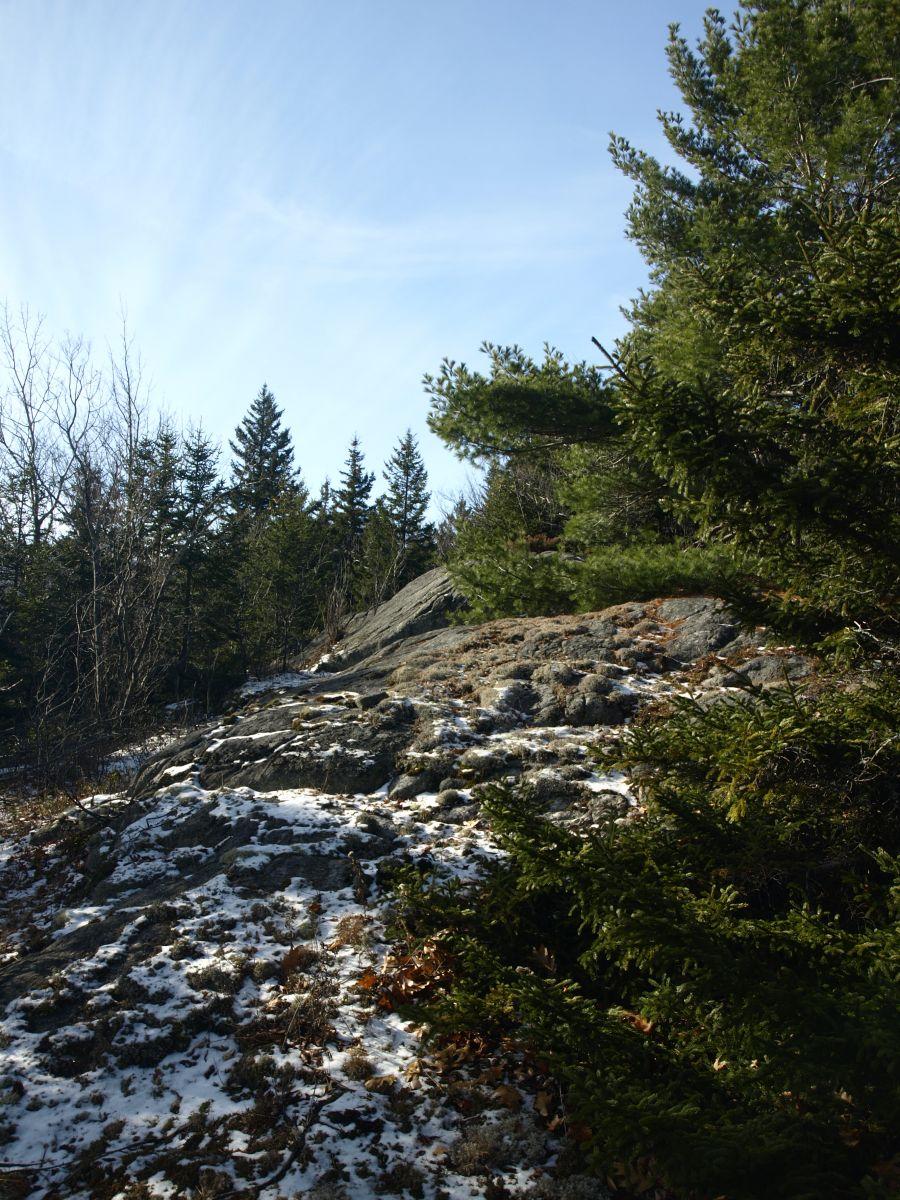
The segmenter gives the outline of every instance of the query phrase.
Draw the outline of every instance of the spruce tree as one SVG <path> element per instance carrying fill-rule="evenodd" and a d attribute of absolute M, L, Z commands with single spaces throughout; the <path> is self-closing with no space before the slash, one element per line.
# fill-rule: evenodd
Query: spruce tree
<path fill-rule="evenodd" d="M 358 437 L 354 435 L 350 445 L 345 465 L 340 477 L 340 486 L 331 492 L 331 498 L 333 517 L 343 555 L 352 560 L 358 556 L 369 512 L 369 499 L 375 479 L 375 474 L 365 470 L 364 457 Z"/>
<path fill-rule="evenodd" d="M 144 509 L 143 516 L 149 540 L 157 557 L 165 550 L 173 547 L 178 535 L 179 517 L 179 477 L 181 473 L 181 449 L 178 436 L 168 420 L 161 420 L 154 436 L 140 443 L 137 450 L 137 458 L 144 485 Z"/>
<path fill-rule="evenodd" d="M 178 673 L 179 689 L 197 689 L 201 679 L 209 677 L 218 627 L 217 612 L 222 596 L 221 580 L 217 568 L 217 519 L 221 513 L 224 489 L 218 477 L 219 449 L 200 428 L 190 429 L 184 441 L 181 457 L 179 532 L 180 548 L 179 557 L 181 638 L 178 656 Z"/>
<path fill-rule="evenodd" d="M 198 427 L 189 430 L 184 442 L 181 459 L 181 523 L 192 544 L 196 545 L 201 539 L 209 540 L 212 534 L 211 520 L 217 511 L 221 501 L 222 487 L 218 478 L 219 447 Z"/>
<path fill-rule="evenodd" d="M 384 506 L 398 550 L 397 565 L 392 587 L 400 586 L 426 569 L 434 548 L 434 528 L 425 520 L 430 499 L 426 468 L 413 433 L 408 428 L 385 465 L 383 474 L 388 486 L 384 499 Z"/>
<path fill-rule="evenodd" d="M 265 511 L 277 497 L 291 490 L 295 483 L 294 454 L 290 432 L 281 426 L 283 411 L 277 407 L 273 394 L 264 383 L 249 411 L 235 431 L 235 437 L 229 444 L 234 456 L 232 463 L 232 505 L 237 513 L 257 516 Z"/>
<path fill-rule="evenodd" d="M 362 610 L 373 608 L 391 596 L 400 585 L 402 568 L 405 561 L 405 554 L 398 541 L 393 520 L 382 497 L 371 507 L 362 539 L 358 565 L 353 578 L 353 598 L 355 607 Z"/>

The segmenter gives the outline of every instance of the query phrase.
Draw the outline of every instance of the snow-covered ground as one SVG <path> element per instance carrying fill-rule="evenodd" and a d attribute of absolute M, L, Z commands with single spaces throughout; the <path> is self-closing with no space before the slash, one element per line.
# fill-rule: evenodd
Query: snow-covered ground
<path fill-rule="evenodd" d="M 467 1197 L 484 1196 L 486 1163 L 513 1195 L 555 1195 L 546 1172 L 556 1147 L 526 1090 L 514 1093 L 461 1076 L 450 1083 L 430 1070 L 414 1027 L 378 1001 L 370 980 L 383 969 L 389 949 L 383 908 L 368 901 L 380 849 L 389 829 L 392 855 L 429 861 L 437 873 L 469 878 L 498 853 L 480 819 L 444 821 L 434 793 L 395 803 L 387 795 L 335 796 L 307 791 L 255 792 L 247 788 L 208 792 L 186 779 L 159 791 L 119 836 L 107 903 L 55 907 L 52 895 L 44 914 L 53 939 L 106 924 L 100 944 L 13 1003 L 0 1023 L 3 1169 L 37 1197 L 215 1195 L 369 1197 L 378 1194 Z M 195 838 L 206 829 L 253 829 L 206 880 L 201 867 L 215 859 L 215 847 Z M 312 848 L 321 866 L 271 887 L 286 851 Z M 7 899 L 41 903 L 41 880 L 33 878 Z M 351 873 L 344 871 L 348 834 L 358 847 Z M 181 888 L 184 873 L 199 868 L 202 882 Z M 180 838 L 201 812 L 205 829 Z M 121 797 L 106 797 L 107 812 L 122 804 Z M 4 847 L 7 856 L 23 856 L 21 847 Z M 53 864 L 53 847 L 43 847 L 48 868 Z M 164 897 L 148 903 L 143 889 Z M 127 1190 L 140 1179 L 147 1191 Z"/>
<path fill-rule="evenodd" d="M 395 963 L 387 882 L 399 863 L 416 864 L 435 875 L 472 880 L 500 855 L 478 805 L 478 785 L 513 774 L 543 803 L 548 816 L 577 830 L 634 818 L 635 800 L 622 774 L 597 772 L 590 746 L 620 737 L 639 706 L 704 688 L 707 699 L 736 692 L 736 665 L 764 683 L 782 681 L 796 656 L 773 657 L 730 622 L 718 601 L 697 599 L 624 606 L 595 617 L 540 618 L 463 630 L 442 649 L 422 649 L 388 681 L 382 672 L 363 696 L 333 675 L 324 694 L 309 671 L 248 682 L 237 708 L 143 767 L 136 800 L 123 793 L 95 797 L 63 817 L 0 843 L 0 1195 L 41 1200 L 149 1200 L 160 1197 L 356 1200 L 383 1195 L 437 1200 L 514 1197 L 584 1200 L 606 1196 L 601 1184 L 578 1173 L 560 1135 L 560 1095 L 532 1062 L 469 1045 L 426 1047 L 396 1006 L 419 986 L 439 986 L 443 953 L 437 943 Z M 140 753 L 121 759 L 124 774 L 144 761 Z"/>

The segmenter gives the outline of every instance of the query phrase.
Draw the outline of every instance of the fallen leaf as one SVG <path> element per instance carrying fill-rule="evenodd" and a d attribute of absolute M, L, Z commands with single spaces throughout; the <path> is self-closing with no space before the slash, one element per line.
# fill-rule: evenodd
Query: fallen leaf
<path fill-rule="evenodd" d="M 396 1082 L 396 1075 L 392 1074 L 381 1076 L 373 1076 L 366 1080 L 364 1085 L 367 1091 L 381 1094 L 390 1092 L 393 1088 Z"/>
<path fill-rule="evenodd" d="M 509 1109 L 515 1110 L 521 1107 L 522 1103 L 522 1097 L 520 1092 L 516 1089 L 508 1085 L 501 1084 L 492 1092 L 492 1098 L 500 1104 Z"/>
<path fill-rule="evenodd" d="M 282 977 L 286 980 L 299 968 L 308 963 L 311 957 L 310 951 L 306 946 L 298 945 L 287 950 L 282 960 L 281 967 Z"/>

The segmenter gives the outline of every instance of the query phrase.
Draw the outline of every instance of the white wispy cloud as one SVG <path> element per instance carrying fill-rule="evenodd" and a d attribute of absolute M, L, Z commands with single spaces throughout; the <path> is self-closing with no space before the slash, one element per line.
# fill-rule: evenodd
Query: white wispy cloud
<path fill-rule="evenodd" d="M 529 198 L 524 202 L 414 214 L 402 220 L 385 221 L 321 210 L 295 199 L 277 201 L 258 192 L 246 195 L 244 219 L 278 246 L 279 252 L 318 277 L 381 279 L 400 279 L 441 274 L 530 268 L 534 264 L 562 263 L 584 255 L 584 246 L 597 237 L 597 230 L 620 212 L 621 198 L 609 173 L 599 172 L 569 180 L 551 192 Z"/>

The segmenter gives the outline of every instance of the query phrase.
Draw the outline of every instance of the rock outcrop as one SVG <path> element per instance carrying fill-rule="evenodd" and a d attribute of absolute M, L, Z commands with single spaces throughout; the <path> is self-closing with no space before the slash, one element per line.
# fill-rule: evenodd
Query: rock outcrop
<path fill-rule="evenodd" d="M 390 599 L 372 611 L 353 616 L 348 623 L 344 634 L 333 650 L 330 660 L 335 669 L 343 670 L 390 647 L 395 647 L 423 634 L 447 627 L 453 615 L 465 607 L 465 600 L 455 587 L 447 571 L 439 566 L 413 580 Z"/>
<path fill-rule="evenodd" d="M 0 964 L 0 1045 L 11 1049 L 0 1068 L 0 1142 L 22 1196 L 223 1194 L 261 1197 L 300 1194 L 339 1200 L 362 1195 L 480 1196 L 488 1179 L 499 1196 L 602 1196 L 599 1184 L 557 1180 L 552 1162 L 559 1143 L 527 1099 L 512 1112 L 497 1097 L 519 1093 L 460 1073 L 449 1090 L 422 1070 L 416 1035 L 388 1004 L 374 1004 L 372 982 L 391 948 L 385 925 L 386 883 L 403 864 L 448 877 L 472 880 L 499 856 L 479 803 L 485 784 L 519 780 L 554 819 L 574 830 L 601 830 L 637 811 L 627 778 L 600 769 L 591 747 L 616 737 L 641 706 L 691 691 L 705 703 L 728 701 L 744 685 L 772 686 L 810 671 L 810 664 L 790 650 L 766 648 L 761 631 L 742 630 L 716 598 L 694 597 L 619 605 L 596 614 L 494 621 L 475 628 L 450 623 L 461 602 L 443 572 L 430 572 L 375 612 L 356 619 L 325 665 L 248 684 L 228 712 L 145 761 L 128 794 L 97 797 L 45 826 L 0 845 L 0 887 L 6 897 L 4 954 Z M 466 1121 L 479 1112 L 478 1139 Z"/>
<path fill-rule="evenodd" d="M 762 650 L 755 638 L 738 627 L 720 600 L 702 597 L 624 604 L 597 614 L 498 620 L 476 627 L 447 624 L 457 602 L 443 572 L 430 572 L 423 587 L 414 584 L 370 616 L 359 619 L 350 637 L 329 657 L 328 670 L 310 671 L 254 685 L 252 695 L 224 718 L 153 757 L 141 770 L 132 789 L 137 796 L 186 773 L 202 787 L 247 786 L 262 789 L 309 787 L 342 794 L 370 792 L 393 783 L 416 763 L 428 785 L 455 778 L 453 754 L 432 746 L 436 726 L 457 728 L 457 743 L 481 744 L 504 730 L 527 727 L 608 728 L 623 724 L 644 701 L 674 687 L 693 687 L 699 694 L 720 695 L 722 687 L 777 682 L 806 669 L 799 656 Z M 469 782 L 496 776 L 489 754 L 465 767 Z M 392 640 L 389 632 L 392 615 L 408 630 L 434 627 Z"/>

